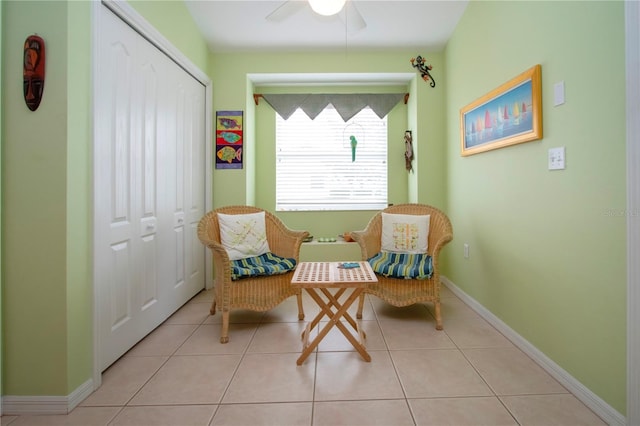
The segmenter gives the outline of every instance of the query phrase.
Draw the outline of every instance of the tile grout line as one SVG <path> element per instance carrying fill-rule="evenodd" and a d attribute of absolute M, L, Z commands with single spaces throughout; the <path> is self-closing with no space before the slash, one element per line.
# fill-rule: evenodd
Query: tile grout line
<path fill-rule="evenodd" d="M 123 411 L 125 407 L 129 407 L 130 402 L 138 395 L 141 391 L 158 373 L 176 354 L 177 352 L 184 344 L 208 318 L 208 314 L 199 324 L 192 324 L 197 326 L 194 329 L 176 348 L 172 353 L 167 356 L 167 358 L 141 386 L 133 394 L 124 404 L 122 408 L 118 414 L 119 414 Z M 166 322 L 171 318 L 171 316 L 164 321 L 153 331 L 164 325 L 191 325 L 189 324 L 171 324 Z M 116 415 L 110 422 L 117 417 Z M 145 340 L 143 339 L 139 343 Z M 126 356 L 126 352 L 123 356 Z M 149 336 L 147 335 L 145 338 Z M 129 349 L 132 350 L 133 348 Z"/>
<path fill-rule="evenodd" d="M 414 425 L 417 425 L 417 423 L 413 409 L 411 407 L 406 391 L 405 387 L 398 371 L 398 369 L 385 335 L 382 328 L 379 317 L 376 311 L 371 303 L 371 307 L 374 312 L 377 323 L 389 357 L 404 397 L 404 401 L 406 405 Z"/>
<path fill-rule="evenodd" d="M 240 368 L 241 365 L 247 354 L 247 352 L 257 332 L 259 327 L 262 322 L 263 315 L 260 319 L 255 328 L 251 336 L 241 354 L 240 359 L 233 372 L 221 396 L 216 409 L 214 415 L 211 420 L 210 425 L 215 417 L 215 415 L 218 411 L 223 404 L 224 397 L 226 396 L 229 389 Z M 231 320 L 228 321 L 230 322 L 229 326 L 231 326 Z"/>

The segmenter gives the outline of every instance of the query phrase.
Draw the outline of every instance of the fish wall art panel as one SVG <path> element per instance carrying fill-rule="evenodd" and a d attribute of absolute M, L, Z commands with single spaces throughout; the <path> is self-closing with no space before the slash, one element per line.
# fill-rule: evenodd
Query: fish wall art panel
<path fill-rule="evenodd" d="M 243 165 L 243 111 L 216 111 L 216 169 L 242 169 Z"/>

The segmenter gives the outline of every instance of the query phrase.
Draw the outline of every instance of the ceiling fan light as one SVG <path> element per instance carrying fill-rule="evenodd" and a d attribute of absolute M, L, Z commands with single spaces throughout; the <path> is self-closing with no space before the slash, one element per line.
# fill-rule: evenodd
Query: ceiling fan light
<path fill-rule="evenodd" d="M 331 16 L 336 14 L 341 11 L 345 4 L 346 0 L 308 0 L 309 4 L 313 11 L 321 15 L 327 16 Z"/>

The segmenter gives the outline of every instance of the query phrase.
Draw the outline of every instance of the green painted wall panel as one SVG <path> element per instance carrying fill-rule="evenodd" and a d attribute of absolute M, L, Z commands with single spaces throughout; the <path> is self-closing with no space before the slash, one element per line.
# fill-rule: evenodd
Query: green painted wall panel
<path fill-rule="evenodd" d="M 470 3 L 446 49 L 447 143 L 446 150 L 447 206 L 454 228 L 454 241 L 444 250 L 445 275 L 597 395 L 621 413 L 625 413 L 626 375 L 626 229 L 624 212 L 626 203 L 625 134 L 624 2 L 502 2 L 480 1 Z M 542 64 L 543 139 L 466 157 L 460 157 L 459 109 L 536 64 Z M 556 171 L 547 170 L 548 148 L 566 146 L 566 170 Z M 563 80 L 566 88 L 566 104 L 555 107 L 553 103 L 553 84 Z M 470 259 L 463 259 L 463 243 L 470 243 Z"/>
<path fill-rule="evenodd" d="M 209 55 L 209 51 L 207 46 L 192 18 L 184 2 L 180 1 L 154 0 L 127 0 L 127 2 L 155 28 L 200 69 L 206 72 Z"/>
<path fill-rule="evenodd" d="M 92 265 L 93 241 L 92 200 L 93 176 L 91 167 L 92 161 L 92 144 L 87 142 L 92 140 L 91 93 L 92 89 L 91 70 L 91 38 L 86 35 L 91 33 L 91 2 L 69 1 L 68 6 L 68 51 L 74 53 L 68 55 L 67 76 L 68 117 L 67 124 L 68 133 L 67 150 L 67 216 L 66 220 L 67 236 L 67 361 L 68 377 L 67 393 L 68 395 L 93 376 L 93 284 Z"/>
<path fill-rule="evenodd" d="M 3 395 L 2 364 L 3 366 L 3 340 L 2 336 L 4 335 L 2 318 L 3 316 L 2 307 L 2 290 L 3 286 L 2 281 L 2 261 L 0 261 L 0 395 Z M 4 146 L 3 127 L 4 118 L 3 115 L 3 102 L 0 101 L 0 200 L 2 199 L 2 158 L 1 147 Z M 4 7 L 2 3 L 0 3 L 0 52 L 4 50 L 3 41 L 3 11 Z M 0 54 L 0 99 L 3 99 L 2 90 L 3 82 L 2 55 Z M 2 244 L 0 244 L 0 260 L 2 258 Z M 0 201 L 0 218 L 2 217 L 2 206 Z M 0 224 L 0 241 L 2 241 L 2 230 Z"/>
<path fill-rule="evenodd" d="M 29 2 L 9 1 L 3 3 L 4 10 L 2 65 L 3 69 L 3 106 L 4 116 L 2 156 L 3 254 L 2 262 L 3 282 L 3 367 L 4 393 L 11 395 L 63 395 L 67 393 L 66 266 L 66 243 L 67 69 L 67 8 L 65 2 L 37 1 Z M 25 106 L 22 90 L 22 71 L 23 43 L 27 36 L 36 33 L 45 40 L 47 52 L 46 78 L 42 102 L 34 113 Z"/>

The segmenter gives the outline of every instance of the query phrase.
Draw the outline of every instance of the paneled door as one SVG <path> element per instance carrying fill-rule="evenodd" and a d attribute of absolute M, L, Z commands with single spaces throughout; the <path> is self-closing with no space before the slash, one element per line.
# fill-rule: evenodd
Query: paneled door
<path fill-rule="evenodd" d="M 205 87 L 108 9 L 101 5 L 98 14 L 96 81 L 94 163 L 94 271 L 98 319 L 97 357 L 101 370 L 105 369 L 204 287 L 205 251 L 196 236 L 197 223 L 204 213 L 205 185 Z"/>

